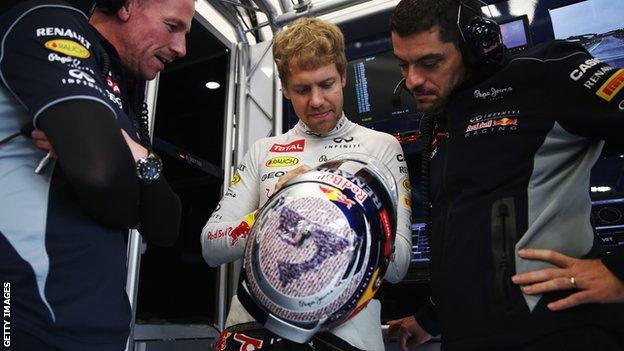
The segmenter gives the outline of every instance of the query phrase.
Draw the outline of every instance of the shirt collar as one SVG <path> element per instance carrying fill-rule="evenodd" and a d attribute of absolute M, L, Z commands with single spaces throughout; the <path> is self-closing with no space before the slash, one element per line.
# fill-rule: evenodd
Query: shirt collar
<path fill-rule="evenodd" d="M 347 129 L 351 122 L 348 120 L 343 112 L 342 116 L 338 121 L 336 125 L 333 129 L 326 133 L 318 133 L 309 129 L 305 123 L 300 119 L 296 126 L 297 130 L 303 134 L 310 136 L 314 136 L 322 138 L 324 137 L 336 135 Z"/>

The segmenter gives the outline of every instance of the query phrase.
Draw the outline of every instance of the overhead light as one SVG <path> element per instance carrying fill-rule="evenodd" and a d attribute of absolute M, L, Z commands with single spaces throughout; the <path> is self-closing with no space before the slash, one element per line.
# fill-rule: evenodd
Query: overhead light
<path fill-rule="evenodd" d="M 221 85 L 217 82 L 211 81 L 205 84 L 206 88 L 213 90 L 216 89 L 220 88 Z"/>

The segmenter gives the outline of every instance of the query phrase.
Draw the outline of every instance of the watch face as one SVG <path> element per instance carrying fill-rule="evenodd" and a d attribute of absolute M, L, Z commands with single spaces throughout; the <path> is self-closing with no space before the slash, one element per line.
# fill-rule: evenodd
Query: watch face
<path fill-rule="evenodd" d="M 162 163 L 160 159 L 155 154 L 151 154 L 146 158 L 140 159 L 137 164 L 137 169 L 138 177 L 142 180 L 146 182 L 150 182 L 154 181 L 158 179 L 162 171 Z"/>

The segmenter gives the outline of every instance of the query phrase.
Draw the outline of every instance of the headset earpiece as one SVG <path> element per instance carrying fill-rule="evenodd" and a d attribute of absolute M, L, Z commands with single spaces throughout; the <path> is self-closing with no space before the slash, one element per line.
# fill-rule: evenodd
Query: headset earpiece
<path fill-rule="evenodd" d="M 128 0 L 95 0 L 97 7 L 102 8 L 106 12 L 112 14 L 117 13 L 125 3 Z"/>
<path fill-rule="evenodd" d="M 494 20 L 484 17 L 479 14 L 474 16 L 467 21 L 462 21 L 461 15 L 462 7 L 469 8 L 480 13 L 480 9 L 474 9 L 467 5 L 463 1 L 458 0 L 459 4 L 457 22 L 458 29 L 461 37 L 459 45 L 466 64 L 472 66 L 490 62 L 499 62 L 503 59 L 505 52 L 505 47 L 503 43 L 501 31 L 499 26 Z"/>

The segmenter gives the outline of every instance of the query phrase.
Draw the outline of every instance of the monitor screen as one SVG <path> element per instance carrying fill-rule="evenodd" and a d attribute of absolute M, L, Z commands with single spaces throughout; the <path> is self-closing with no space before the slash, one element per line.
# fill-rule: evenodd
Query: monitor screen
<path fill-rule="evenodd" d="M 392 120 L 415 118 L 417 114 L 413 100 L 402 90 L 402 76 L 396 59 L 391 50 L 348 61 L 347 69 L 347 85 L 344 91 L 345 104 L 344 109 L 346 114 L 352 121 L 365 126 L 373 127 L 381 122 L 392 122 Z"/>
<path fill-rule="evenodd" d="M 569 5 L 549 10 L 553 31 L 556 39 L 563 39 L 580 42 L 594 56 L 615 67 L 624 67 L 624 16 L 621 15 L 624 8 L 624 0 L 586 0 Z"/>
<path fill-rule="evenodd" d="M 413 242 L 411 268 L 405 279 L 413 281 L 428 281 L 428 272 L 429 250 L 426 238 L 421 234 L 423 218 L 421 206 L 420 183 L 420 156 L 419 125 L 422 114 L 416 111 L 416 106 L 412 97 L 403 87 L 403 82 L 398 60 L 394 57 L 390 44 L 388 34 L 387 38 L 374 40 L 366 49 L 349 44 L 347 54 L 351 57 L 361 55 L 351 59 L 347 66 L 347 84 L 344 90 L 344 110 L 347 117 L 351 120 L 361 125 L 391 134 L 401 143 L 408 168 L 412 190 L 411 201 L 413 226 L 412 224 Z"/>
<path fill-rule="evenodd" d="M 556 39 L 562 39 L 578 42 L 586 48 L 593 56 L 602 60 L 614 67 L 624 67 L 624 17 L 621 12 L 624 7 L 624 0 L 587 0 L 549 10 L 553 30 Z M 603 153 L 593 168 L 590 181 L 592 198 L 597 199 L 609 198 L 624 195 L 624 157 L 618 149 L 612 148 L 607 144 Z"/>
<path fill-rule="evenodd" d="M 526 15 L 525 16 L 517 17 L 513 19 L 499 23 L 504 44 L 509 49 L 527 48 L 531 45 L 530 33 L 528 25 L 528 19 Z"/>

